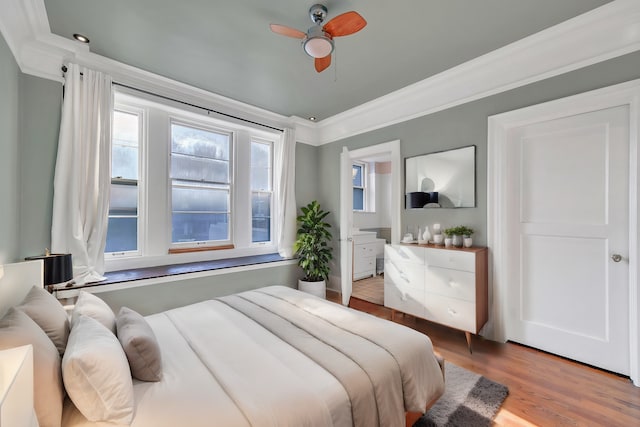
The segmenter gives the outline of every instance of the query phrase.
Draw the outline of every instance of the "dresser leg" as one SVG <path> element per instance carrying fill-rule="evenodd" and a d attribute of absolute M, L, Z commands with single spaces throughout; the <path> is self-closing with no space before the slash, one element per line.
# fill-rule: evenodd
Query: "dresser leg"
<path fill-rule="evenodd" d="M 469 332 L 465 332 L 465 335 L 469 351 L 472 355 L 471 335 L 471 333 Z"/>

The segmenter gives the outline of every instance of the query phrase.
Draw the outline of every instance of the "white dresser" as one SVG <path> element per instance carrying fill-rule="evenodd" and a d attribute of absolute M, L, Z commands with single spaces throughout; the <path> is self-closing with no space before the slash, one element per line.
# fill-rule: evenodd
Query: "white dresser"
<path fill-rule="evenodd" d="M 369 231 L 358 231 L 353 233 L 353 280 L 357 280 L 376 275 L 376 258 L 384 256 L 384 250 L 385 240 L 376 238 L 376 232 Z"/>
<path fill-rule="evenodd" d="M 384 305 L 392 309 L 392 319 L 396 310 L 464 331 L 470 351 L 471 349 L 471 334 L 477 334 L 488 320 L 488 248 L 447 248 L 430 245 L 385 245 Z"/>

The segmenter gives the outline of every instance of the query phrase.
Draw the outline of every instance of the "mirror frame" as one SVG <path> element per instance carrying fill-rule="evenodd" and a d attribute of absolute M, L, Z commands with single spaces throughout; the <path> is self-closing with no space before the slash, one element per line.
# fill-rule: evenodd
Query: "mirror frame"
<path fill-rule="evenodd" d="M 408 179 L 407 174 L 408 170 L 407 165 L 407 161 L 424 157 L 460 150 L 471 148 L 473 148 L 473 175 L 472 173 L 473 180 L 472 184 L 473 202 L 465 206 L 432 206 L 434 208 L 449 209 L 472 208 L 477 207 L 477 169 L 476 165 L 477 161 L 477 149 L 476 145 L 469 145 L 467 146 L 458 147 L 414 156 L 406 157 L 404 160 L 404 179 L 405 209 L 409 209 L 413 210 L 417 209 L 432 208 L 432 207 L 415 207 L 417 208 L 408 207 L 407 201 L 409 193 L 407 186 Z M 446 193 L 438 192 L 438 198 L 441 194 L 446 196 Z"/>

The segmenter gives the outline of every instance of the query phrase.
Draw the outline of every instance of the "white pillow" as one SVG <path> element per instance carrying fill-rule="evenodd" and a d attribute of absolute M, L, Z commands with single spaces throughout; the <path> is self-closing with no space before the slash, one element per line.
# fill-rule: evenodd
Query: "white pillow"
<path fill-rule="evenodd" d="M 69 323 L 67 314 L 62 305 L 54 296 L 44 289 L 34 286 L 29 292 L 21 304 L 18 308 L 27 314 L 48 336 L 56 347 L 60 355 L 64 353 L 69 333 Z"/>
<path fill-rule="evenodd" d="M 90 421 L 101 421 L 125 424 L 130 424 L 133 418 L 134 404 L 133 386 L 129 366 L 124 352 L 116 336 L 96 320 L 87 316 L 80 316 L 75 322 L 71 330 L 67 346 L 62 362 L 62 374 L 65 387 L 70 398 L 80 412 Z"/>
<path fill-rule="evenodd" d="M 84 291 L 80 291 L 73 310 L 72 313 L 71 326 L 74 327 L 79 317 L 83 315 L 93 318 L 102 324 L 113 333 L 116 334 L 116 326 L 115 315 L 109 306 L 100 298 L 90 293 Z"/>

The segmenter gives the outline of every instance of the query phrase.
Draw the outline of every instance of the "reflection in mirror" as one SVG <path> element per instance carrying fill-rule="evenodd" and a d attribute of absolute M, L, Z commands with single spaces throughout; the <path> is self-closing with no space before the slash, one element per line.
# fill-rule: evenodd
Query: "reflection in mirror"
<path fill-rule="evenodd" d="M 475 146 L 470 146 L 457 149 L 423 155 L 405 159 L 405 182 L 406 208 L 439 207 L 447 208 L 470 207 L 475 207 Z"/>

